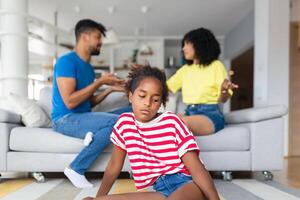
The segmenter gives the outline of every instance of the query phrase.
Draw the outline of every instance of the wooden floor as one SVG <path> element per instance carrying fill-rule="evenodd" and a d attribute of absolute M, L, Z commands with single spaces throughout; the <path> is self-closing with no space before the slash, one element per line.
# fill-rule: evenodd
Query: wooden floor
<path fill-rule="evenodd" d="M 276 171 L 272 172 L 274 176 L 274 181 L 276 181 L 285 185 L 286 185 L 300 189 L 300 157 L 290 157 L 284 159 L 284 166 L 283 170 L 279 171 Z"/>
<path fill-rule="evenodd" d="M 300 157 L 289 157 L 284 159 L 284 161 L 283 170 L 277 171 L 272 171 L 272 172 L 274 176 L 274 181 L 281 183 L 281 184 L 300 189 Z M 234 172 L 233 174 L 233 178 L 235 179 L 246 178 L 255 178 L 262 179 L 263 177 L 261 173 L 259 172 L 252 173 L 246 172 L 247 173 L 241 172 Z M 64 177 L 63 173 L 46 173 L 46 178 L 60 178 Z M 87 176 L 89 178 L 94 178 L 98 179 L 103 176 L 103 173 L 88 173 Z M 219 174 L 221 173 L 216 174 L 212 173 L 213 177 L 219 179 L 223 177 Z M 128 173 L 124 173 L 122 177 L 122 173 L 119 178 L 129 178 Z"/>

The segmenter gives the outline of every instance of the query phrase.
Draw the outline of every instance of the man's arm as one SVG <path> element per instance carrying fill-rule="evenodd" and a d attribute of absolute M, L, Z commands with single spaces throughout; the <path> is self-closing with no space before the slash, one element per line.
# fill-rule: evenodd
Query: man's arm
<path fill-rule="evenodd" d="M 126 154 L 126 151 L 123 150 L 118 147 L 114 146 L 114 147 L 111 158 L 105 170 L 105 171 L 101 185 L 97 193 L 96 198 L 102 196 L 107 195 L 111 188 L 113 184 L 119 175 L 122 169 L 124 162 Z"/>
<path fill-rule="evenodd" d="M 197 153 L 194 151 L 190 151 L 186 153 L 181 158 L 184 164 L 187 168 L 191 174 L 193 180 L 195 184 L 199 187 L 206 197 L 210 200 L 220 200 L 216 189 L 212 179 L 210 175 L 198 157 Z"/>
<path fill-rule="evenodd" d="M 76 79 L 73 78 L 59 77 L 56 79 L 59 91 L 65 104 L 68 108 L 68 109 L 72 109 L 76 107 L 81 103 L 86 100 L 91 98 L 94 93 L 101 85 L 106 84 L 108 85 L 119 84 L 123 82 L 123 80 L 119 79 L 113 75 L 111 74 L 106 74 L 97 79 L 96 81 L 84 88 L 80 90 L 76 91 Z"/>
<path fill-rule="evenodd" d="M 125 92 L 125 90 L 124 86 L 120 85 L 115 85 L 117 86 L 112 86 L 108 88 L 102 92 L 95 96 L 92 96 L 91 101 L 93 107 L 95 106 L 104 100 L 110 93 L 119 91 L 120 92 Z"/>

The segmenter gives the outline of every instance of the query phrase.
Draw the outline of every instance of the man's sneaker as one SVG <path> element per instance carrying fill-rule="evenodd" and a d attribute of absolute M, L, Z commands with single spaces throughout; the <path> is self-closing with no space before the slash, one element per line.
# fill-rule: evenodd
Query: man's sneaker
<path fill-rule="evenodd" d="M 80 174 L 69 168 L 65 168 L 64 173 L 74 186 L 78 188 L 90 188 L 94 186 L 87 180 L 85 176 Z"/>

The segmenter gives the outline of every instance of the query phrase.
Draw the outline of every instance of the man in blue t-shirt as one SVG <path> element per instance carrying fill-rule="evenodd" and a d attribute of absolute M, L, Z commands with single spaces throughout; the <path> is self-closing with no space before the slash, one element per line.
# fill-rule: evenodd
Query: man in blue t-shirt
<path fill-rule="evenodd" d="M 75 27 L 75 31 L 76 43 L 75 50 L 59 58 L 55 64 L 53 78 L 53 94 L 52 101 L 53 109 L 52 113 L 53 129 L 56 131 L 68 136 L 84 139 L 86 145 L 68 167 L 65 168 L 64 173 L 76 187 L 83 188 L 92 187 L 92 184 L 85 178 L 84 174 L 89 167 L 93 164 L 103 150 L 110 142 L 110 136 L 113 126 L 118 118 L 118 114 L 98 112 L 91 112 L 92 107 L 101 102 L 106 96 L 115 91 L 124 91 L 123 85 L 124 81 L 111 74 L 106 74 L 95 80 L 95 74 L 93 68 L 89 62 L 92 55 L 99 55 L 102 42 L 102 36 L 105 36 L 106 28 L 101 24 L 89 19 L 79 20 Z M 97 89 L 104 84 L 110 86 L 100 94 L 94 95 Z M 121 111 L 129 111 L 130 107 L 123 109 Z M 120 114 L 120 110 L 115 112 Z"/>

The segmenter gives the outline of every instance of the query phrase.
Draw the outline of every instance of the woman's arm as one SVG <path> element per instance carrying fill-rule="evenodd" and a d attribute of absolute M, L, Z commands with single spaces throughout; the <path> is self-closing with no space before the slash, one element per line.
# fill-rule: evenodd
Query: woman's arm
<path fill-rule="evenodd" d="M 107 195 L 111 188 L 114 182 L 117 178 L 121 171 L 123 166 L 126 154 L 126 151 L 122 150 L 121 148 L 117 147 L 114 144 L 114 147 L 111 158 L 105 170 L 104 176 L 100 187 L 97 193 L 96 198 L 102 196 Z"/>
<path fill-rule="evenodd" d="M 196 152 L 194 151 L 190 151 L 186 153 L 181 158 L 184 164 L 187 168 L 191 174 L 192 178 L 195 183 L 209 200 L 220 200 L 216 189 L 212 179 L 210 175 L 200 160 Z"/>

